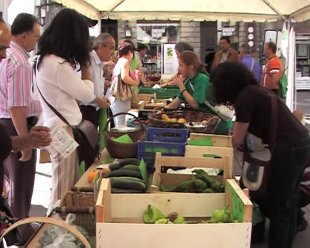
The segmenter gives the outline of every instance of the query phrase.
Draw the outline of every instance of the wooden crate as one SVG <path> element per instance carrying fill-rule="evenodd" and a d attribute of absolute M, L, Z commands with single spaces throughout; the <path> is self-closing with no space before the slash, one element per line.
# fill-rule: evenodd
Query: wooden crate
<path fill-rule="evenodd" d="M 195 193 L 162 193 L 140 194 L 111 194 L 111 187 L 109 179 L 103 179 L 97 200 L 96 211 L 96 243 L 98 248 L 126 248 L 130 247 L 139 248 L 170 248 L 176 246 L 182 248 L 194 247 L 197 248 L 214 247 L 231 248 L 250 248 L 252 209 L 252 204 L 248 198 L 233 179 L 228 179 L 225 193 L 212 194 L 206 193 L 199 194 Z M 161 209 L 165 214 L 174 211 L 185 217 L 210 217 L 212 213 L 215 209 L 223 209 L 226 205 L 235 217 L 239 219 L 241 223 L 196 224 L 144 224 L 142 221 L 142 215 L 149 203 Z"/>
<path fill-rule="evenodd" d="M 202 158 L 214 155 L 216 156 L 223 157 L 228 157 L 227 164 L 228 162 L 229 167 L 233 168 L 234 152 L 232 147 L 224 147 L 204 146 L 197 146 L 187 145 L 185 149 L 185 157 L 197 158 Z"/>
<path fill-rule="evenodd" d="M 193 175 L 186 174 L 162 173 L 162 167 L 166 166 L 167 167 L 179 167 L 192 168 L 196 167 L 201 168 L 208 168 L 223 169 L 224 173 L 222 179 L 224 185 L 226 180 L 232 178 L 232 166 L 229 162 L 230 157 L 214 158 L 204 158 L 182 157 L 175 157 L 163 156 L 159 153 L 156 153 L 155 166 L 155 171 L 153 177 L 152 187 L 152 191 L 155 192 L 159 190 L 159 185 L 162 183 L 167 186 L 173 186 L 187 180 L 191 179 Z"/>
<path fill-rule="evenodd" d="M 199 133 L 191 133 L 190 136 L 190 140 L 197 140 L 205 138 L 209 138 L 211 141 L 214 147 L 232 147 L 232 136 L 222 135 L 205 134 Z"/>

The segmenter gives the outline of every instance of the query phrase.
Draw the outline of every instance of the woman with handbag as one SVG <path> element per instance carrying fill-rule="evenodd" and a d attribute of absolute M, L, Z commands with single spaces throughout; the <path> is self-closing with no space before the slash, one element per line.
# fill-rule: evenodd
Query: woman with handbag
<path fill-rule="evenodd" d="M 165 107 L 168 109 L 175 109 L 179 108 L 182 102 L 186 102 L 190 107 L 190 108 L 215 114 L 217 114 L 214 110 L 209 107 L 213 107 L 206 105 L 206 100 L 209 102 L 213 102 L 213 97 L 209 77 L 204 71 L 204 65 L 200 61 L 196 53 L 192 51 L 185 51 L 180 53 L 178 58 L 179 62 L 179 75 L 174 79 L 174 84 L 178 86 L 180 90 L 180 92 L 174 100 L 170 104 Z M 231 128 L 232 124 L 229 120 L 225 121 L 223 119 L 218 126 L 215 131 L 215 133 L 220 134 L 227 134 L 229 128 Z"/>
<path fill-rule="evenodd" d="M 88 51 L 89 38 L 88 25 L 84 17 L 74 10 L 70 9 L 64 9 L 58 13 L 44 32 L 38 43 L 38 59 L 34 66 L 36 86 L 40 94 L 38 94 L 42 109 L 44 125 L 50 127 L 56 123 L 60 126 L 65 128 L 69 135 L 73 136 L 72 127 L 78 126 L 82 120 L 82 116 L 77 101 L 87 103 L 93 102 L 102 108 L 108 108 L 108 101 L 103 98 L 96 97 L 93 84 L 90 80 L 91 76 L 88 69 L 89 61 L 89 49 Z M 79 164 L 76 150 L 67 157 L 65 159 L 57 153 L 52 155 L 52 189 L 49 209 L 71 189 L 80 177 L 79 172 Z M 77 73 L 78 68 L 81 68 L 82 80 Z M 68 123 L 64 122 L 59 116 L 62 116 Z"/>
<path fill-rule="evenodd" d="M 264 202 L 258 202 L 260 207 L 267 206 L 263 211 L 270 219 L 268 248 L 288 248 L 292 247 L 293 238 L 295 233 L 298 204 L 299 186 L 303 173 L 310 155 L 310 142 L 308 130 L 299 122 L 283 102 L 269 90 L 259 86 L 252 73 L 243 65 L 237 62 L 226 62 L 221 64 L 212 72 L 210 80 L 211 80 L 216 100 L 218 103 L 229 102 L 235 107 L 236 115 L 236 120 L 233 130 L 233 146 L 241 145 L 245 139 L 246 133 L 248 132 L 262 139 L 263 143 L 270 144 L 271 154 L 271 159 L 269 163 L 270 169 L 270 173 L 266 180 L 267 186 L 267 192 L 270 197 L 266 198 Z M 274 118 L 276 129 L 274 129 L 274 142 L 271 141 L 271 119 Z M 274 105 L 276 105 L 275 116 L 270 115 Z M 273 100 L 277 104 L 272 104 Z"/>
<path fill-rule="evenodd" d="M 131 107 L 131 100 L 134 96 L 135 92 L 133 86 L 139 85 L 139 78 L 136 72 L 130 70 L 130 63 L 133 57 L 134 49 L 132 45 L 128 42 L 124 42 L 119 45 L 118 52 L 119 58 L 114 68 L 113 72 L 112 81 L 110 89 L 111 93 L 110 100 L 111 104 L 111 108 L 113 115 L 123 112 L 127 113 Z M 120 127 L 125 125 L 125 115 L 121 115 L 114 117 L 115 127 Z"/>

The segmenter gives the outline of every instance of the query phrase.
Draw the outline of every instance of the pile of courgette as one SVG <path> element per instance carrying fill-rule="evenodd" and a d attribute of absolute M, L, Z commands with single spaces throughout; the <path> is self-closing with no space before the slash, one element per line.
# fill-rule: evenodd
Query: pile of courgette
<path fill-rule="evenodd" d="M 146 168 L 145 163 L 135 158 L 125 158 L 127 159 L 122 159 L 116 162 L 111 163 L 106 167 L 103 168 L 101 172 L 102 177 L 106 178 L 110 178 L 111 184 L 111 188 L 112 193 L 142 193 L 146 191 L 148 184 L 148 177 Z"/>

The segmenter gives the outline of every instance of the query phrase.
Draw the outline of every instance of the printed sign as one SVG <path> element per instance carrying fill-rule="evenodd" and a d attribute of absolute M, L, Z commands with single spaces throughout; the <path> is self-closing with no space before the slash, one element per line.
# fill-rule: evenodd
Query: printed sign
<path fill-rule="evenodd" d="M 75 141 L 73 137 L 71 137 L 65 129 L 65 127 L 60 126 L 55 123 L 50 127 L 50 134 L 52 138 L 52 142 L 47 148 L 47 150 L 51 156 L 51 157 L 60 156 L 64 158 L 68 157 L 78 146 L 79 144 Z"/>
<path fill-rule="evenodd" d="M 163 53 L 164 51 L 163 60 L 163 74 L 170 74 L 175 75 L 178 71 L 178 60 L 174 49 L 175 45 L 176 44 L 163 44 Z"/>

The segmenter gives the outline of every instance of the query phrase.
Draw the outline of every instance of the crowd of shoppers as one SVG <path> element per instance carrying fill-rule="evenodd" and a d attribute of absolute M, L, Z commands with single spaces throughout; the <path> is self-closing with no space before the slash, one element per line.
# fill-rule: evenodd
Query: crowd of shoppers
<path fill-rule="evenodd" d="M 142 67 L 148 47 L 140 44 L 136 53 L 133 41 L 125 40 L 118 47 L 118 58 L 115 64 L 111 61 L 115 50 L 115 40 L 110 34 L 102 33 L 90 43 L 87 21 L 73 9 L 63 9 L 55 17 L 40 38 L 40 26 L 38 20 L 32 15 L 23 13 L 16 16 L 11 29 L 0 19 L 0 143 L 0 187 L 4 174 L 10 185 L 9 203 L 15 218 L 28 218 L 33 190 L 36 159 L 36 148 L 48 146 L 52 141 L 49 131 L 55 124 L 64 128 L 69 136 L 73 137 L 71 126 L 76 126 L 84 119 L 91 120 L 98 128 L 99 110 L 110 108 L 113 114 L 130 111 L 131 99 L 120 99 L 110 94 L 108 81 L 120 77 L 122 83 L 135 86 L 145 82 Z M 232 132 L 234 145 L 242 145 L 247 132 L 261 138 L 265 144 L 270 143 L 269 136 L 270 128 L 271 94 L 279 95 L 279 81 L 283 74 L 283 67 L 276 53 L 276 45 L 271 42 L 266 43 L 264 51 L 267 61 L 263 74 L 257 60 L 251 56 L 251 48 L 244 44 L 240 46 L 240 55 L 231 46 L 229 37 L 221 37 L 220 48 L 215 54 L 210 73 L 204 72 L 204 67 L 192 46 L 184 42 L 179 42 L 174 46 L 179 65 L 178 73 L 169 81 L 168 85 L 175 85 L 180 89 L 180 93 L 166 108 L 176 109 L 186 102 L 190 108 L 216 114 L 206 102 L 213 104 L 228 104 L 236 109 L 236 119 Z M 309 159 L 310 140 L 308 132 L 292 114 L 281 100 L 277 98 L 278 107 L 277 116 L 278 121 L 275 146 L 272 150 L 271 163 L 272 177 L 270 181 L 271 195 L 270 201 L 262 209 L 270 219 L 269 247 L 291 247 L 295 231 L 298 206 L 298 187 L 305 167 Z M 52 192 L 49 207 L 49 212 L 58 200 L 80 179 L 77 151 L 64 158 L 60 153 L 52 154 Z M 222 130 L 215 130 L 221 134 L 228 134 L 232 126 L 232 121 L 222 120 Z M 29 53 L 38 44 L 36 53 L 37 58 L 32 68 L 29 62 Z M 114 118 L 116 128 L 125 125 L 125 116 L 121 115 Z M 30 225 L 20 230 L 26 241 L 33 231 Z M 54 108 L 69 122 L 70 126 L 61 120 L 50 105 Z M 39 115 L 42 115 L 42 126 L 36 126 Z M 32 96 L 36 90 L 37 99 Z"/>

